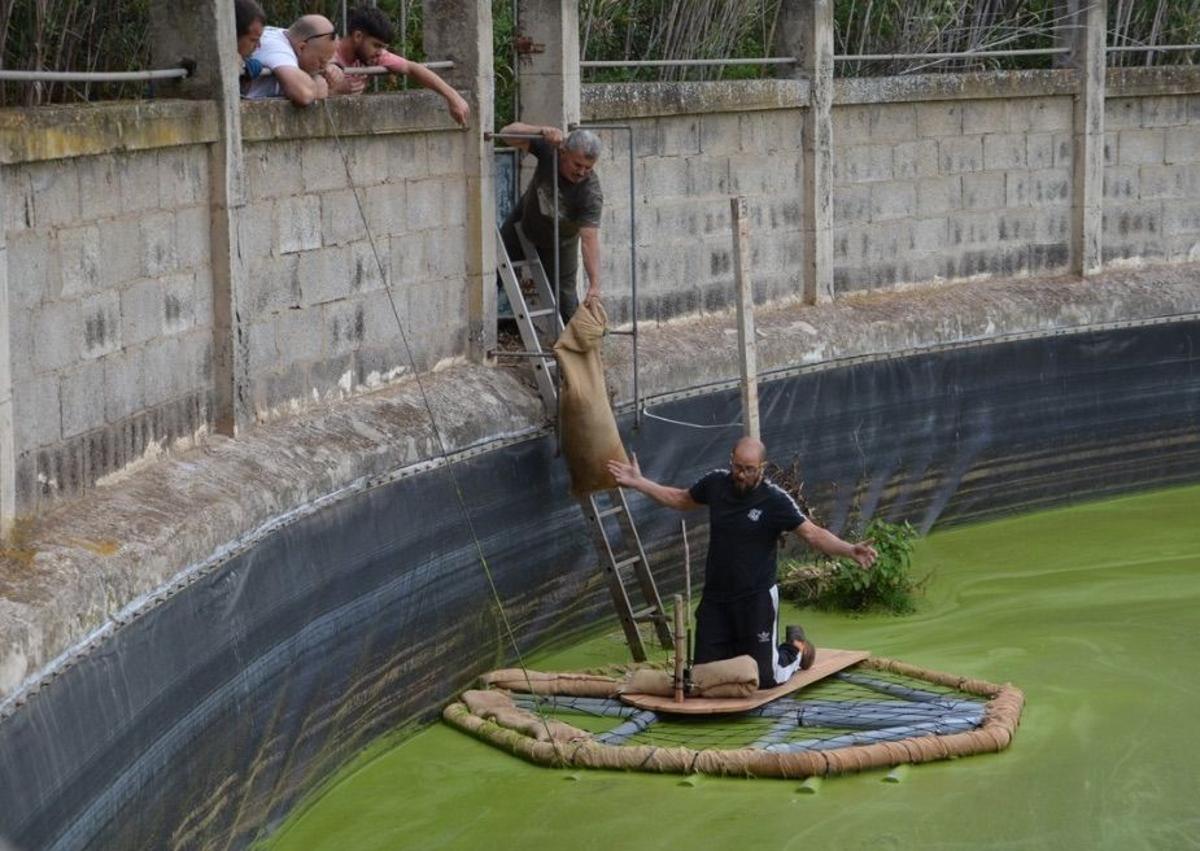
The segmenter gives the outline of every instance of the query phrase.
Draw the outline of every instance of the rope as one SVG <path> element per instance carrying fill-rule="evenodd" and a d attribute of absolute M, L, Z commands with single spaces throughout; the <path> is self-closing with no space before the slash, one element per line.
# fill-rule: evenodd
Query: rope
<path fill-rule="evenodd" d="M 742 421 L 724 424 L 703 424 L 687 422 L 664 417 L 653 413 L 646 407 L 642 407 L 642 414 L 649 418 L 675 425 L 699 429 L 719 429 L 742 428 Z"/>
<path fill-rule="evenodd" d="M 449 457 L 449 451 L 422 380 L 395 301 L 358 188 L 354 181 L 348 157 L 326 99 L 323 103 L 324 112 L 347 175 L 348 181 L 367 235 L 368 241 L 391 307 L 405 352 L 442 459 L 453 487 L 459 508 L 472 540 L 478 560 L 483 570 L 506 635 L 531 693 L 534 689 L 520 649 L 500 596 L 489 564 L 476 531 L 459 481 Z M 538 714 L 546 730 L 547 736 L 557 752 L 558 746 L 550 732 L 547 715 L 539 707 Z"/>

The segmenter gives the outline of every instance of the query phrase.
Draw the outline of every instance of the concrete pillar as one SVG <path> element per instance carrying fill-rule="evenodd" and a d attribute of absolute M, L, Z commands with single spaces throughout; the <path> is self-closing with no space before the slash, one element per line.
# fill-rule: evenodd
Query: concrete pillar
<path fill-rule="evenodd" d="M 463 166 L 467 184 L 467 230 L 464 248 L 467 260 L 470 358 L 483 363 L 496 345 L 495 231 L 496 227 L 492 143 L 483 139 L 483 132 L 493 130 L 494 107 L 493 27 L 490 0 L 424 0 L 424 49 L 431 60 L 452 60 L 456 66 L 442 75 L 467 98 L 472 110 L 472 121 L 468 133 Z"/>
<path fill-rule="evenodd" d="M 790 73 L 810 82 L 810 100 L 805 111 L 802 133 L 804 169 L 803 182 L 803 204 L 805 273 L 802 288 L 803 302 L 814 305 L 833 299 L 833 159 L 832 118 L 834 54 L 833 0 L 782 0 L 776 47 L 776 55 L 796 57 L 798 61 Z"/>
<path fill-rule="evenodd" d="M 7 536 L 12 526 L 16 511 L 15 466 L 15 448 L 11 360 L 6 228 L 0 224 L 0 536 Z M 4 194 L 4 181 L 0 178 L 0 222 L 7 221 L 6 210 L 7 199 Z"/>
<path fill-rule="evenodd" d="M 211 220 L 211 261 L 213 288 L 213 349 L 214 425 L 218 432 L 232 436 L 253 425 L 253 409 L 248 398 L 248 344 L 240 327 L 238 303 L 245 286 L 246 271 L 238 244 L 239 224 L 245 204 L 240 94 L 238 87 L 239 64 L 236 49 L 236 29 L 233 0 L 200 0 L 188 4 L 173 0 L 152 0 L 150 7 L 150 38 L 156 67 L 168 67 L 186 59 L 195 63 L 195 75 L 161 92 L 171 96 L 210 99 L 217 103 L 220 139 L 210 148 Z"/>
<path fill-rule="evenodd" d="M 518 0 L 519 35 L 530 39 L 534 51 L 521 57 L 518 79 L 520 111 L 519 120 L 533 124 L 554 126 L 565 129 L 581 120 L 580 89 L 581 85 L 578 0 Z"/>
<path fill-rule="evenodd" d="M 1076 91 L 1074 97 L 1074 163 L 1071 253 L 1073 272 L 1083 276 L 1098 274 L 1102 268 L 1102 236 L 1104 157 L 1104 121 L 1106 86 L 1106 0 L 1061 0 L 1060 12 L 1069 12 L 1073 27 L 1066 30 L 1066 44 L 1072 48 L 1072 64 L 1076 72 Z"/>

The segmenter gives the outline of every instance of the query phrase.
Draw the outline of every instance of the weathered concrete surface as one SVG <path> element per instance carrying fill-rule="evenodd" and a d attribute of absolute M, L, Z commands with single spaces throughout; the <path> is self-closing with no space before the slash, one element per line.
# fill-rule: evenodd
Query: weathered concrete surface
<path fill-rule="evenodd" d="M 26 677 L 105 624 L 138 597 L 161 589 L 188 565 L 196 565 L 272 520 L 343 488 L 437 456 L 436 443 L 415 382 L 410 380 L 388 391 L 364 397 L 256 431 L 235 441 L 218 437 L 209 439 L 201 449 L 166 459 L 97 488 L 79 501 L 60 503 L 20 525 L 0 558 L 0 699 L 11 694 Z M 508 371 L 464 367 L 426 375 L 423 380 L 450 451 L 536 426 L 542 417 L 541 403 Z"/>
<path fill-rule="evenodd" d="M 213 142 L 218 137 L 217 111 L 213 102 L 170 100 L 96 103 L 82 109 L 76 106 L 47 106 L 36 109 L 0 109 L 0 164 L 32 162 L 125 151 L 132 151 Z"/>
<path fill-rule="evenodd" d="M 1149 318 L 1200 311 L 1200 264 L 1107 273 L 1087 280 L 1070 277 L 1036 280 L 999 280 L 846 296 L 833 304 L 809 308 L 794 302 L 761 308 L 756 311 L 759 373 L 865 355 L 887 353 L 1029 332 L 1047 332 L 1098 323 Z M 697 385 L 736 380 L 739 374 L 734 310 L 658 325 L 642 324 L 639 342 L 640 390 L 643 399 Z M 631 348 L 625 338 L 612 338 L 605 348 L 610 391 L 621 405 L 632 400 Z"/>
<path fill-rule="evenodd" d="M 415 383 L 411 381 L 264 427 L 236 441 L 212 437 L 200 449 L 168 458 L 112 481 L 74 502 L 60 504 L 19 528 L 0 558 L 0 699 L 14 695 L 23 682 L 97 630 L 127 615 L 131 602 L 168 589 L 182 571 L 237 547 L 238 543 L 290 513 L 344 488 L 356 488 L 437 455 Z M 1001 281 L 852 296 L 830 305 L 808 307 L 792 302 L 761 309 L 757 315 L 759 372 L 850 357 L 1112 321 L 1142 319 L 1200 311 L 1200 265 L 1112 273 L 1089 280 Z M 424 380 L 451 450 L 538 429 L 541 403 L 516 372 L 465 366 L 427 375 Z M 641 391 L 647 397 L 737 378 L 733 311 L 686 320 L 641 326 Z M 610 381 L 620 402 L 631 398 L 628 339 L 612 338 L 605 347 Z"/>

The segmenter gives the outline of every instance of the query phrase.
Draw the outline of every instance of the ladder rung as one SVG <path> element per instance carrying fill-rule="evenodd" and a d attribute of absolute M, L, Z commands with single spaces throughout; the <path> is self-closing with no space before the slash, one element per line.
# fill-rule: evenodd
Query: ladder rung
<path fill-rule="evenodd" d="M 651 606 L 632 612 L 632 619 L 638 622 L 643 622 L 656 620 L 663 616 L 656 607 Z"/>
<path fill-rule="evenodd" d="M 602 510 L 598 510 L 597 515 L 602 518 L 625 512 L 624 506 L 618 505 L 615 507 Z"/>
<path fill-rule="evenodd" d="M 619 570 L 630 565 L 640 561 L 640 557 L 637 554 L 618 561 L 614 562 L 614 567 Z"/>
<path fill-rule="evenodd" d="M 527 315 L 531 318 L 536 318 L 554 313 L 554 308 L 547 308 L 538 310 L 528 311 Z"/>

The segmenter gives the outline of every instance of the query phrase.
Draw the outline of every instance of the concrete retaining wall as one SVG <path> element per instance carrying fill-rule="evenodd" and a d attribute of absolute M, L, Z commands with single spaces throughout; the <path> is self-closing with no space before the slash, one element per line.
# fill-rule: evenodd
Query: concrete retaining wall
<path fill-rule="evenodd" d="M 5 117 L 3 183 L 18 514 L 37 510 L 49 498 L 79 494 L 100 480 L 164 451 L 192 446 L 213 428 L 213 300 L 210 145 L 217 139 L 212 111 L 200 103 L 162 102 L 55 108 L 33 119 L 13 112 Z M 436 99 L 426 94 L 400 94 L 344 101 L 302 113 L 283 102 L 244 104 L 245 199 L 236 236 L 247 279 L 237 296 L 241 347 L 245 348 L 253 416 L 260 423 L 323 401 L 377 388 L 412 370 L 383 282 L 389 279 L 420 371 L 465 355 L 467 344 L 464 133 L 450 127 Z M 377 264 L 342 155 L 344 150 L 382 262 Z"/>
<path fill-rule="evenodd" d="M 730 228 L 730 196 L 746 195 L 752 220 L 752 264 L 756 301 L 761 302 L 798 295 L 802 268 L 802 110 L 795 105 L 806 97 L 806 86 L 794 82 L 769 80 L 722 84 L 612 85 L 585 87 L 587 120 L 627 124 L 633 131 L 635 162 L 634 168 L 640 312 L 643 317 L 659 320 L 731 307 L 734 289 Z M 605 192 L 603 278 L 609 315 L 620 323 L 628 319 L 630 287 L 628 135 L 624 131 L 602 130 L 606 149 L 599 167 Z"/>
<path fill-rule="evenodd" d="M 833 113 L 834 293 L 981 278 L 1058 275 L 1070 270 L 1075 151 L 1072 74 L 1061 71 L 836 80 Z M 806 84 L 794 81 L 742 81 L 719 83 L 588 85 L 582 90 L 585 121 L 628 123 L 634 131 L 641 317 L 657 319 L 727 307 L 732 296 L 728 196 L 746 193 L 753 210 L 751 273 L 758 301 L 800 294 L 803 265 L 803 125 Z M 1104 258 L 1139 264 L 1200 258 L 1200 208 L 1185 202 L 1200 180 L 1199 76 L 1182 69 L 1123 69 L 1110 72 L 1105 157 Z M 601 165 L 606 195 L 604 274 L 618 320 L 627 318 L 628 266 L 627 144 L 622 133 L 609 132 L 610 147 Z"/>
<path fill-rule="evenodd" d="M 77 493 L 102 477 L 169 446 L 191 446 L 210 426 L 212 284 L 209 257 L 209 173 L 204 133 L 193 135 L 192 143 L 88 155 L 10 164 L 2 169 L 9 286 L 9 315 L 17 486 L 22 504 L 31 508 L 48 496 Z"/>
<path fill-rule="evenodd" d="M 1106 263 L 1194 261 L 1200 259 L 1200 126 L 1200 95 L 1179 94 L 1156 97 L 1113 97 L 1106 102 L 1103 256 Z"/>
<path fill-rule="evenodd" d="M 243 108 L 247 205 L 241 218 L 240 249 L 248 260 L 242 319 L 248 337 L 250 389 L 256 418 L 261 422 L 306 405 L 380 387 L 411 371 L 395 313 L 400 317 L 420 371 L 465 354 L 468 321 L 465 259 L 466 225 L 465 134 L 447 128 L 439 111 L 407 109 L 402 117 L 388 114 L 399 106 L 412 106 L 389 98 L 336 102 L 330 111 L 339 133 L 319 113 L 296 122 L 287 103 L 253 103 Z M 396 312 L 384 284 L 391 284 Z M 422 94 L 417 104 L 431 106 Z"/>

